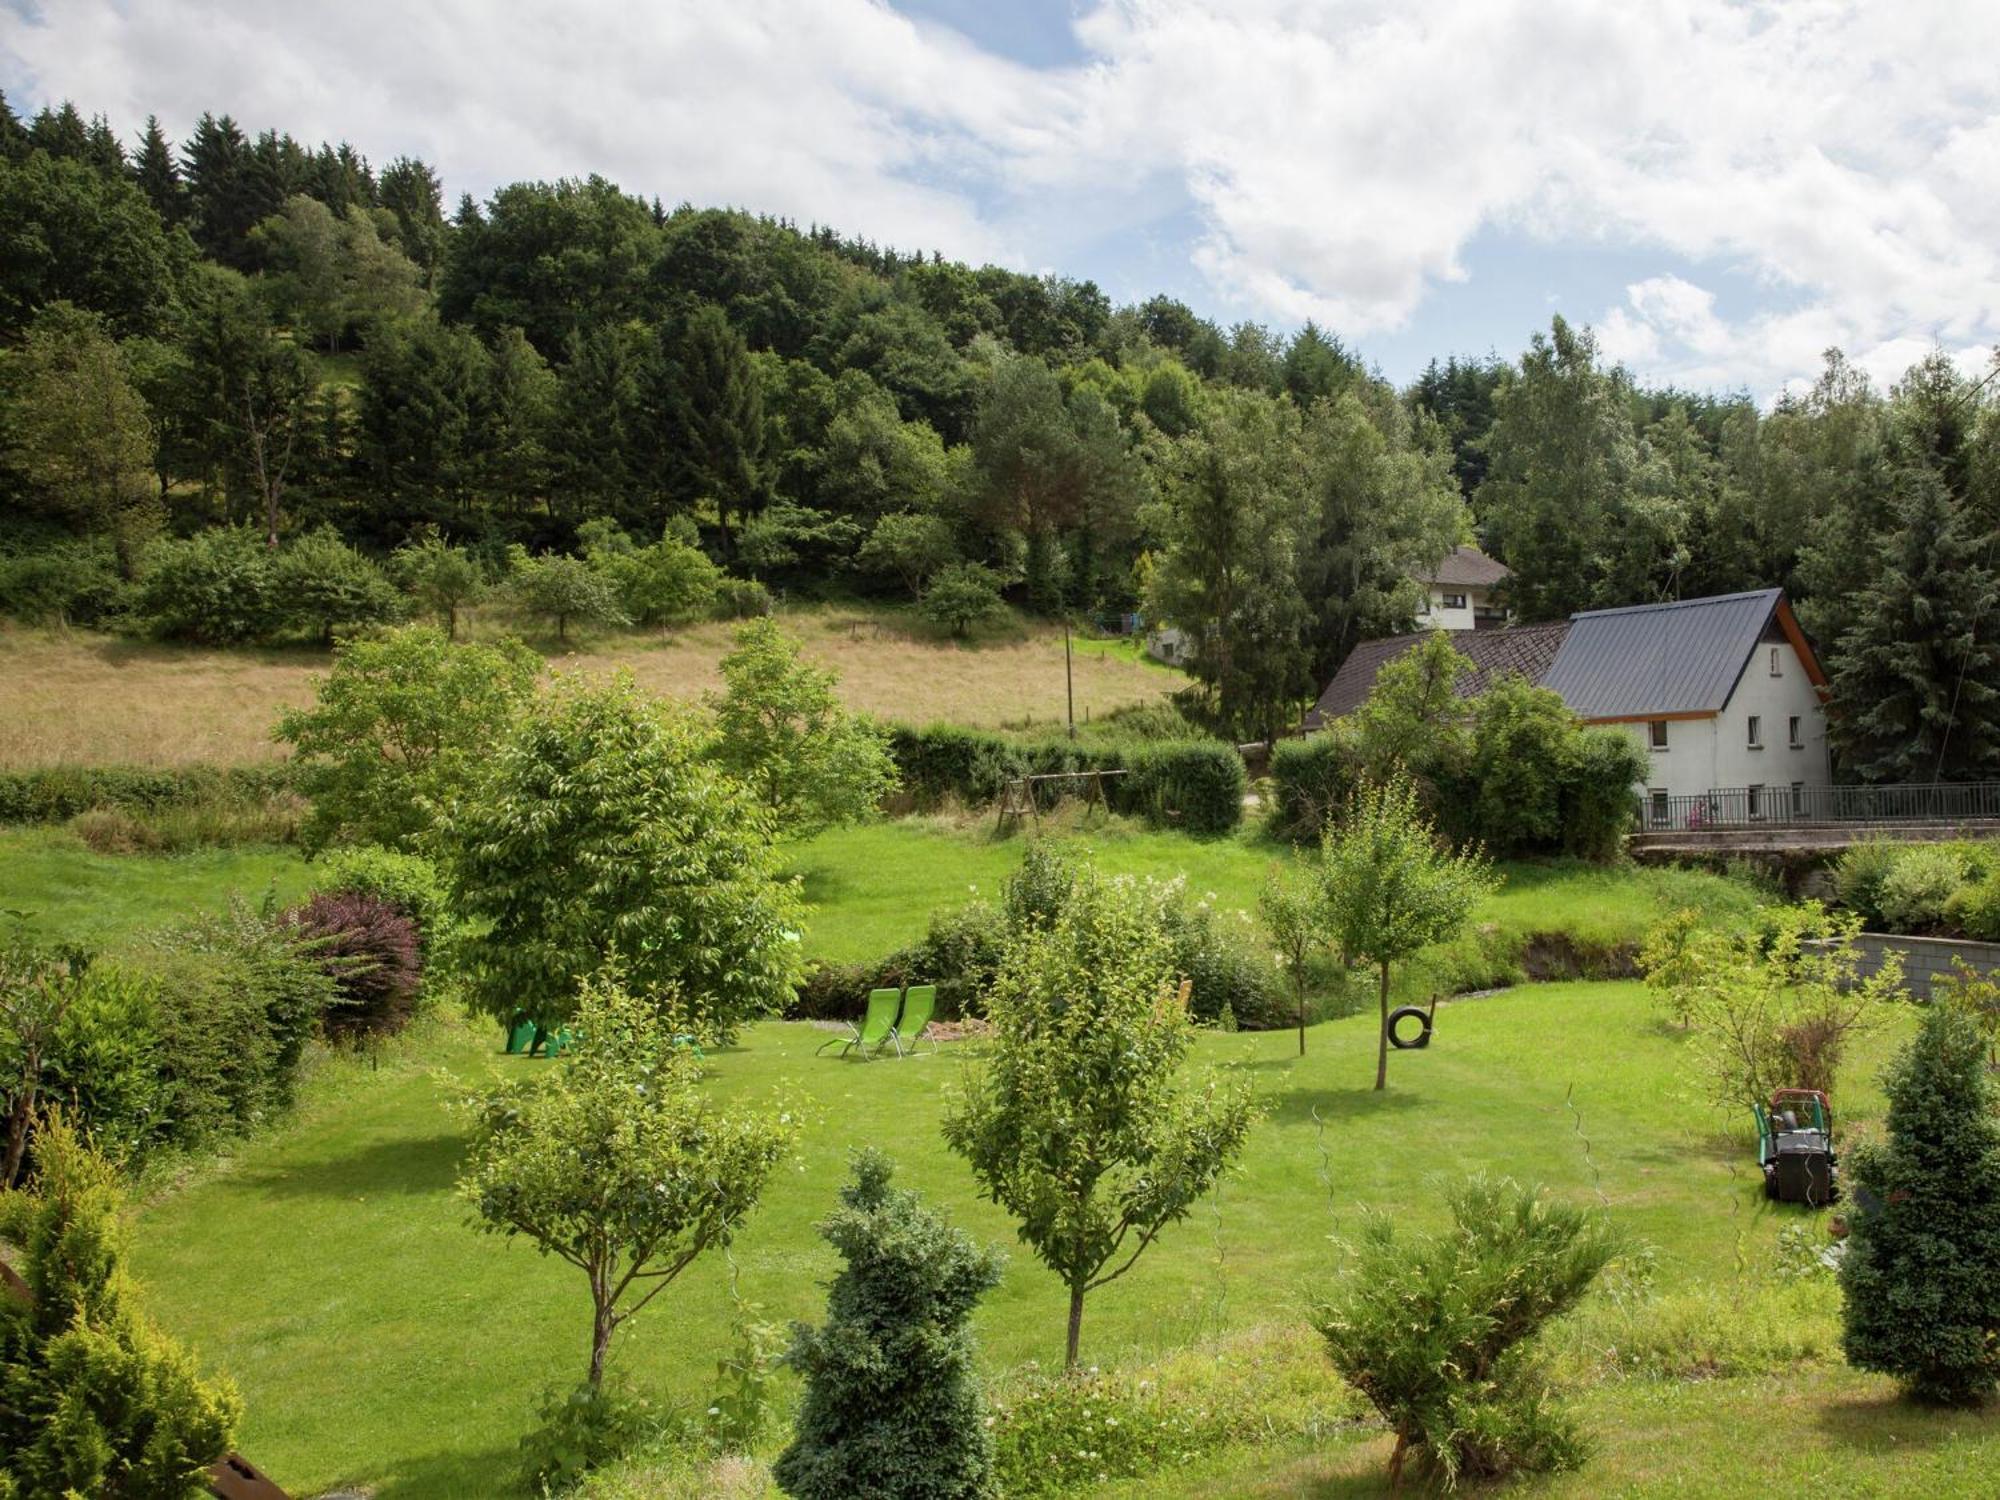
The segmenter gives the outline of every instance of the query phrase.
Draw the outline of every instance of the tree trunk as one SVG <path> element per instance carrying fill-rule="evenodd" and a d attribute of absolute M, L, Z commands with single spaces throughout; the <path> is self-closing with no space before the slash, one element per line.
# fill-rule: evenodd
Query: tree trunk
<path fill-rule="evenodd" d="M 1402 1432 L 1398 1432 L 1394 1449 L 1392 1453 L 1389 1472 L 1389 1488 L 1393 1493 L 1400 1490 L 1403 1469 L 1408 1446 L 1408 1435 Z"/>
<path fill-rule="evenodd" d="M 1067 1336 L 1065 1370 L 1074 1369 L 1078 1363 L 1080 1335 L 1085 1293 L 1084 1288 L 1079 1285 L 1071 1288 Z"/>
<path fill-rule="evenodd" d="M 1379 1004 L 1378 1066 L 1374 1088 L 1379 1091 L 1385 1089 L 1389 1031 L 1389 994 L 1390 972 L 1389 964 L 1385 961 L 1380 964 Z"/>
<path fill-rule="evenodd" d="M 1302 984 L 1297 989 L 1298 1048 L 1300 1057 L 1306 1054 L 1306 1002 L 1304 988 Z"/>
<path fill-rule="evenodd" d="M 588 1383 L 593 1391 L 601 1386 L 609 1346 L 616 1324 L 610 1303 L 600 1298 L 595 1305 Z"/>
<path fill-rule="evenodd" d="M 33 1118 L 37 1089 L 33 1083 L 25 1084 L 10 1117 L 4 1162 L 0 1162 L 0 1192 L 15 1186 L 25 1153 L 28 1131 Z"/>

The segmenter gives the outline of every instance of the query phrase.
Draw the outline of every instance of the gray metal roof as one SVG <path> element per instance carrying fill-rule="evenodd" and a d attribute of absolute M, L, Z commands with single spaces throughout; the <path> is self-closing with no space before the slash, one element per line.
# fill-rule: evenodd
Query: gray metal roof
<path fill-rule="evenodd" d="M 1639 718 L 1720 712 L 1783 596 L 1780 589 L 1753 592 L 1582 613 L 1572 616 L 1569 629 L 1541 685 L 1558 692 L 1574 713 L 1585 719 Z"/>

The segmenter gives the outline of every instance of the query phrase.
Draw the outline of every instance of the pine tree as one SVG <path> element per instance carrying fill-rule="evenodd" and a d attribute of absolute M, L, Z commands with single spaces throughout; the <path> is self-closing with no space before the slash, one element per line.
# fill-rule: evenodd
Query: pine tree
<path fill-rule="evenodd" d="M 1977 780 L 2000 774 L 2000 608 L 2000 574 L 1995 573 L 1991 548 L 1969 508 L 1954 504 L 1941 475 L 1927 468 L 1905 467 L 1895 476 L 1894 527 L 1878 541 L 1873 581 L 1861 594 L 1850 628 L 1839 638 L 1831 672 L 1834 699 L 1841 711 L 1829 719 L 1829 734 L 1844 766 L 1867 781 Z"/>
<path fill-rule="evenodd" d="M 27 155 L 32 146 L 27 132 L 5 98 L 4 92 L 0 90 L 0 161 L 18 161 Z"/>
<path fill-rule="evenodd" d="M 183 169 L 192 232 L 203 251 L 223 263 L 241 268 L 247 258 L 248 234 L 261 217 L 246 175 L 249 142 L 231 117 L 204 113 L 184 149 Z"/>
<path fill-rule="evenodd" d="M 964 1500 L 993 1494 L 992 1461 L 968 1325 L 976 1300 L 998 1282 L 1003 1258 L 993 1247 L 981 1248 L 909 1192 L 891 1189 L 892 1164 L 871 1149 L 856 1159 L 854 1182 L 841 1191 L 842 1204 L 820 1228 L 846 1262 L 831 1284 L 828 1321 L 821 1328 L 796 1327 L 789 1362 L 804 1375 L 805 1389 L 792 1443 L 775 1464 L 774 1477 L 786 1494 L 808 1500 L 867 1495 L 884 1500 Z"/>
<path fill-rule="evenodd" d="M 734 551 L 734 526 L 760 507 L 767 486 L 763 470 L 764 426 L 762 391 L 743 339 L 719 308 L 707 305 L 690 316 L 675 346 L 670 370 L 656 366 L 653 375 L 659 395 L 656 435 L 672 443 L 669 460 L 671 492 L 686 507 L 705 500 L 715 505 L 725 548 Z"/>
<path fill-rule="evenodd" d="M 106 117 L 101 114 L 93 117 L 86 131 L 83 159 L 101 171 L 114 176 L 123 176 L 127 167 L 125 153 Z"/>
<path fill-rule="evenodd" d="M 172 147 L 156 115 L 149 115 L 138 152 L 132 164 L 132 177 L 164 221 L 171 225 L 181 221 L 186 212 L 185 191 Z"/>
<path fill-rule="evenodd" d="M 2000 1125 L 1994 1118 L 1981 1034 L 1967 1014 L 1950 1006 L 1927 1006 L 1915 1037 L 1892 1065 L 1884 1081 L 1889 1101 L 1886 1145 L 1858 1152 L 1849 1170 L 1859 1204 L 1842 1269 L 1845 1353 L 1851 1364 L 1898 1377 L 1915 1400 L 1943 1404 L 1975 1404 L 2000 1384 Z"/>
<path fill-rule="evenodd" d="M 37 113 L 28 130 L 31 145 L 56 157 L 79 160 L 87 159 L 89 155 L 88 127 L 74 104 L 65 100 L 58 108 L 45 107 Z"/>

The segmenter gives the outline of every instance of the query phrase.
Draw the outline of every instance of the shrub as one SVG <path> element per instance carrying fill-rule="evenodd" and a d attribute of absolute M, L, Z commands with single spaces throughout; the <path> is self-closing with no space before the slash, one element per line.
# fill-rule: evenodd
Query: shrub
<path fill-rule="evenodd" d="M 426 858 L 374 845 L 350 845 L 326 851 L 314 865 L 314 891 L 359 893 L 389 902 L 414 921 L 428 953 L 433 953 L 452 923 L 447 893 L 436 867 Z"/>
<path fill-rule="evenodd" d="M 1150 819 L 1198 836 L 1226 834 L 1241 823 L 1247 778 L 1243 760 L 1233 747 L 1216 741 L 1185 741 L 1178 743 L 1140 746 L 1128 756 L 1125 796 L 1128 805 L 1143 810 Z"/>
<path fill-rule="evenodd" d="M 1614 728 L 1585 728 L 1572 735 L 1559 775 L 1563 851 L 1574 856 L 1602 862 L 1620 854 L 1624 835 L 1632 828 L 1637 812 L 1632 787 L 1646 776 L 1648 762 L 1630 735 Z"/>
<path fill-rule="evenodd" d="M 1283 984 L 1267 955 L 1251 941 L 1254 930 L 1244 913 L 1220 914 L 1209 899 L 1190 900 L 1182 880 L 1158 888 L 1160 898 L 1159 917 L 1179 975 L 1191 982 L 1189 1013 L 1202 1022 L 1215 1023 L 1226 1010 L 1241 1028 L 1261 1030 L 1278 1028 L 1296 1018 L 1288 1010 Z"/>
<path fill-rule="evenodd" d="M 335 987 L 333 1003 L 325 1010 L 322 1023 L 329 1036 L 349 1038 L 396 1033 L 405 1027 L 414 1011 L 422 982 L 421 942 L 413 919 L 396 904 L 354 890 L 317 893 L 286 916 Z"/>
<path fill-rule="evenodd" d="M 299 538 L 278 551 L 271 564 L 271 582 L 284 624 L 330 646 L 338 634 L 399 620 L 406 614 L 403 596 L 381 567 L 346 544 L 331 529 L 320 529 Z"/>
<path fill-rule="evenodd" d="M 1877 838 L 1855 843 L 1842 852 L 1834 867 L 1834 882 L 1841 903 L 1859 915 L 1866 926 L 1878 926 L 1884 921 L 1881 901 L 1883 885 L 1896 865 L 1902 847 L 1891 841 Z"/>
<path fill-rule="evenodd" d="M 704 618 L 714 613 L 724 578 L 721 570 L 698 548 L 672 537 L 649 546 L 614 555 L 598 563 L 614 585 L 621 608 L 635 623 L 644 626 L 671 626 Z"/>
<path fill-rule="evenodd" d="M 174 804 L 155 809 L 132 809 L 115 806 L 94 807 L 70 820 L 70 831 L 93 852 L 110 854 L 181 853 L 194 848 L 293 843 L 307 820 L 309 808 L 302 797 L 287 791 L 253 799 L 224 793 L 208 799 Z"/>
<path fill-rule="evenodd" d="M 977 1300 L 999 1281 L 1003 1258 L 996 1249 L 978 1246 L 910 1192 L 891 1189 L 892 1165 L 872 1149 L 859 1155 L 839 1206 L 820 1229 L 845 1262 L 830 1286 L 827 1323 L 819 1328 L 797 1326 L 788 1360 L 806 1382 L 792 1442 L 774 1465 L 774 1478 L 785 1493 L 806 1500 L 840 1500 L 863 1494 L 889 1500 L 972 1500 L 992 1494 L 992 1457 L 968 1324 Z"/>
<path fill-rule="evenodd" d="M 1196 740 L 1203 738 L 1200 728 L 1168 701 L 1152 701 L 1119 706 L 1080 727 L 1084 734 L 1096 741 L 1129 745 L 1143 743 Z"/>
<path fill-rule="evenodd" d="M 1279 741 L 1273 748 L 1270 765 L 1273 794 L 1272 829 L 1278 836 L 1298 841 L 1317 840 L 1329 819 L 1346 805 L 1359 785 L 1359 764 L 1353 740 L 1345 725 L 1340 723 L 1304 738 Z"/>
<path fill-rule="evenodd" d="M 995 1467 L 1003 1495 L 1029 1500 L 1072 1495 L 1112 1479 L 1137 1478 L 1171 1468 L 1191 1454 L 1216 1446 L 1231 1436 L 1228 1413 L 1219 1406 L 1194 1406 L 1163 1391 L 1142 1400 L 1119 1377 L 1092 1370 L 1034 1380 L 994 1409 Z"/>
<path fill-rule="evenodd" d="M 13 556 L 0 556 L 0 612 L 34 623 L 100 626 L 115 622 L 131 605 L 134 590 L 119 576 L 115 554 L 107 543 L 66 543 Z"/>
<path fill-rule="evenodd" d="M 1908 845 L 1898 851 L 1885 877 L 1880 881 L 1876 898 L 1882 920 L 1892 932 L 1923 933 L 1942 925 L 1949 901 L 1966 882 L 1971 869 L 1963 849 L 1950 845 Z"/>
<path fill-rule="evenodd" d="M 1013 743 L 997 735 L 950 725 L 932 725 L 921 729 L 895 725 L 890 728 L 890 752 L 896 763 L 901 786 L 924 810 L 933 810 L 951 798 L 969 805 L 983 805 L 997 799 L 1006 781 L 1022 773 L 1019 753 Z"/>
<path fill-rule="evenodd" d="M 574 1489 L 590 1474 L 657 1441 L 671 1420 L 644 1397 L 612 1381 L 595 1387 L 585 1384 L 566 1391 L 558 1388 L 547 1391 L 538 1405 L 535 1425 L 521 1441 L 523 1476 L 527 1490 L 535 1495 L 560 1494 Z"/>
<path fill-rule="evenodd" d="M 773 610 L 773 597 L 768 587 L 760 581 L 730 577 L 723 577 L 716 585 L 714 611 L 723 619 L 745 619 L 769 615 Z"/>
<path fill-rule="evenodd" d="M 1397 1437 L 1389 1475 L 1393 1489 L 1410 1454 L 1449 1486 L 1458 1480 L 1574 1466 L 1584 1447 L 1531 1354 L 1531 1342 L 1544 1325 L 1576 1305 L 1617 1250 L 1605 1219 L 1511 1183 L 1475 1177 L 1446 1192 L 1453 1227 L 1439 1234 L 1400 1236 L 1387 1216 L 1371 1215 L 1339 1291 L 1313 1314 L 1334 1365 L 1381 1414 Z"/>
<path fill-rule="evenodd" d="M 1945 904 L 1944 925 L 1970 938 L 1983 941 L 2000 941 L 2000 871 L 1984 875 L 1960 887 Z"/>
<path fill-rule="evenodd" d="M 156 632 L 168 638 L 212 645 L 243 643 L 267 639 L 281 627 L 287 613 L 274 576 L 274 554 L 256 529 L 245 527 L 210 527 L 184 540 L 165 540 L 148 549 L 137 607 Z"/>
<path fill-rule="evenodd" d="M 0 1236 L 24 1251 L 21 1271 L 34 1300 L 28 1305 L 0 1295 L 0 1492 L 31 1496 L 88 1495 L 104 1500 L 189 1500 L 207 1493 L 206 1467 L 231 1447 L 241 1405 L 231 1385 L 201 1380 L 193 1360 L 141 1315 L 125 1263 L 129 1246 L 116 1170 L 59 1114 L 39 1134 L 36 1175 L 28 1191 L 0 1197 Z"/>
<path fill-rule="evenodd" d="M 288 763 L 270 766 L 217 768 L 61 767 L 0 773 L 0 823 L 30 823 L 64 821 L 96 808 L 107 807 L 141 813 L 212 802 L 256 803 L 294 789 L 295 771 Z"/>
<path fill-rule="evenodd" d="M 1927 1007 L 1915 1035 L 1885 1076 L 1887 1140 L 1856 1153 L 1848 1169 L 1859 1205 L 1840 1272 L 1845 1299 L 1844 1347 L 1850 1364 L 1897 1377 L 1913 1398 L 1930 1403 L 1974 1404 L 2000 1384 L 2000 1124 L 1995 1121 L 1981 1034 L 1969 1016 L 1955 1006 Z"/>

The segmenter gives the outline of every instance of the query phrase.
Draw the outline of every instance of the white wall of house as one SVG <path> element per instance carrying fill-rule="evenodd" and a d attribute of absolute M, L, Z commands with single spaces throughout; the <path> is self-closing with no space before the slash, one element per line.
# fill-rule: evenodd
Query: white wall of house
<path fill-rule="evenodd" d="M 1421 628 L 1451 631 L 1475 629 L 1476 625 L 1476 611 L 1489 607 L 1491 591 L 1486 589 L 1428 584 L 1425 604 L 1418 617 L 1418 623 Z"/>
<path fill-rule="evenodd" d="M 1622 724 L 1636 739 L 1650 762 L 1644 790 L 1681 797 L 1712 790 L 1763 786 L 1777 807 L 1793 786 L 1818 787 L 1832 784 L 1824 708 L 1798 656 L 1788 642 L 1764 643 L 1758 645 L 1722 712 L 1710 718 L 1666 721 L 1667 748 L 1652 748 L 1650 724 L 1643 722 Z M 1750 721 L 1757 719 L 1757 743 L 1751 743 Z"/>

